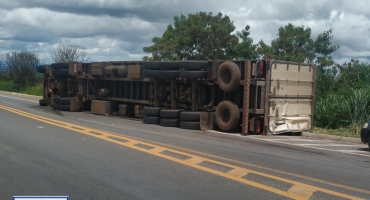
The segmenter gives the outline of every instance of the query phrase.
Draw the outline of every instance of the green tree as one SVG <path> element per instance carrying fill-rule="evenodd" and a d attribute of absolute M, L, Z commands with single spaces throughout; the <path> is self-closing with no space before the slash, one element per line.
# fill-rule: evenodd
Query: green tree
<path fill-rule="evenodd" d="M 253 45 L 253 41 L 249 36 L 249 26 L 246 26 L 244 30 L 235 34 L 231 34 L 235 29 L 235 27 L 228 16 L 223 16 L 221 12 L 214 16 L 211 12 L 199 12 L 186 16 L 182 15 L 174 17 L 174 23 L 167 26 L 166 30 L 161 37 L 154 37 L 151 41 L 155 44 L 143 48 L 143 51 L 147 53 L 151 53 L 151 56 L 145 56 L 143 60 L 204 60 L 223 59 L 246 58 L 257 58 L 256 45 Z"/>
<path fill-rule="evenodd" d="M 5 57 L 7 66 L 8 66 L 9 71 L 12 78 L 15 82 L 16 83 L 18 92 L 26 87 L 26 85 L 34 85 L 36 81 L 36 67 L 40 64 L 39 59 L 37 54 L 31 52 L 25 51 L 21 51 L 19 52 L 16 51 L 12 52 L 8 52 Z"/>
<path fill-rule="evenodd" d="M 238 42 L 235 46 L 235 52 L 231 53 L 230 54 L 230 55 L 234 55 L 234 58 L 237 59 L 251 59 L 258 58 L 259 55 L 258 54 L 256 50 L 258 45 L 254 44 L 253 45 L 253 41 L 250 37 L 250 28 L 248 24 L 241 32 L 237 32 L 236 35 L 236 36 L 240 38 L 241 42 Z M 230 45 L 233 46 L 235 45 Z"/>
<path fill-rule="evenodd" d="M 289 23 L 288 25 L 279 28 L 278 34 L 278 38 L 272 40 L 270 45 L 267 44 L 262 40 L 259 42 L 257 51 L 262 57 L 267 58 L 297 62 L 316 63 L 323 67 L 332 66 L 334 63 L 331 56 L 332 53 L 339 49 L 339 45 L 332 45 L 332 29 L 330 29 L 321 33 L 314 39 L 311 38 L 311 28 L 302 26 L 295 26 Z"/>

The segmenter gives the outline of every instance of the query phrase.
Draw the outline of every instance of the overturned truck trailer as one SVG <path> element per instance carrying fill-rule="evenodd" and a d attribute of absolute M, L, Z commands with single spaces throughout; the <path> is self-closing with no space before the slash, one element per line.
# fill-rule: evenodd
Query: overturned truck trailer
<path fill-rule="evenodd" d="M 272 60 L 245 60 L 239 61 L 233 60 L 229 61 L 122 61 L 82 63 L 77 62 L 61 63 L 54 63 L 49 66 L 39 66 L 38 71 L 44 74 L 44 99 L 40 100 L 40 105 L 44 106 L 48 105 L 56 109 L 72 111 L 80 111 L 85 110 L 97 114 L 113 114 L 125 117 L 142 117 L 144 123 L 157 124 L 164 126 L 179 127 L 187 129 L 218 130 L 229 132 L 248 134 L 262 134 L 266 135 L 290 132 L 301 132 L 311 129 L 313 120 L 314 107 L 316 66 L 312 65 Z"/>

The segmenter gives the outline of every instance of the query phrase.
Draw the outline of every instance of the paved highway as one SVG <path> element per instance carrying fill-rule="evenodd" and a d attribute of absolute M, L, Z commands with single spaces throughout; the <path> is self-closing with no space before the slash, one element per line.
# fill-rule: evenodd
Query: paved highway
<path fill-rule="evenodd" d="M 93 115 L 86 112 L 60 112 L 47 107 L 39 107 L 36 98 L 5 93 L 0 92 L 0 199 L 10 199 L 16 195 L 64 195 L 74 199 L 290 199 L 370 199 L 370 153 L 364 145 L 296 137 L 278 136 L 239 136 L 235 134 L 223 134 L 215 132 L 190 131 L 143 124 L 139 121 L 110 117 Z"/>

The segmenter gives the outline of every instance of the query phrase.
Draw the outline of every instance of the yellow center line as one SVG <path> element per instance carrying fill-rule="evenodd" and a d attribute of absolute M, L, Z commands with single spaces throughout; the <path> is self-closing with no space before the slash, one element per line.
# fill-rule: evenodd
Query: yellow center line
<path fill-rule="evenodd" d="M 152 143 L 143 142 L 119 135 L 99 130 L 59 121 L 32 114 L 8 107 L 0 105 L 1 109 L 26 117 L 56 126 L 61 127 L 76 132 L 82 133 L 88 135 L 137 150 L 176 162 L 214 174 L 230 179 L 252 186 L 284 196 L 295 199 L 308 199 L 313 193 L 313 191 L 319 191 L 341 197 L 351 199 L 359 199 L 359 198 L 341 193 L 316 187 L 295 181 L 290 180 L 248 169 L 236 166 L 187 153 L 182 152 L 162 146 L 159 146 Z M 277 189 L 255 182 L 243 178 L 241 177 L 247 173 L 251 173 L 277 180 L 293 184 L 290 190 L 286 191 Z M 198 165 L 200 163 L 206 161 L 231 168 L 231 170 L 227 172 L 222 172 Z M 167 151 L 190 157 L 186 160 L 184 160 L 163 154 L 162 153 L 163 151 Z M 141 144 L 154 148 L 152 149 L 145 149 L 134 145 L 136 144 Z M 312 191 L 311 193 L 303 192 L 296 192 L 297 188 L 305 188 L 306 191 Z M 124 141 L 122 141 L 112 138 L 112 136 L 120 138 Z M 100 135 L 94 134 L 95 133 L 100 133 Z"/>
<path fill-rule="evenodd" d="M 352 187 L 335 183 L 306 176 L 292 173 L 275 169 L 270 168 L 245 162 L 232 159 L 219 156 L 193 150 L 171 145 L 153 141 L 151 141 L 131 136 L 126 136 L 125 134 L 125 137 L 131 138 L 137 140 L 146 142 L 150 142 L 158 145 L 165 146 L 169 148 L 177 149 L 183 151 L 189 152 L 217 159 L 231 162 L 248 166 L 261 169 L 264 170 L 282 174 L 299 178 L 311 181 L 328 185 L 336 187 L 354 191 L 366 194 L 370 194 L 370 191 Z M 112 133 L 110 134 L 114 134 L 116 133 Z M 116 135 L 120 136 L 119 134 Z"/>

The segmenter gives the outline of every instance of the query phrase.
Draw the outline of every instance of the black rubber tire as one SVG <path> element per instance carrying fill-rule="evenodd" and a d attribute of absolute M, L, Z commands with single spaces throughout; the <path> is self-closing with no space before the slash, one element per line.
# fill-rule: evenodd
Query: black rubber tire
<path fill-rule="evenodd" d="M 52 75 L 55 76 L 60 76 L 69 75 L 69 70 L 67 69 L 52 69 Z"/>
<path fill-rule="evenodd" d="M 365 144 L 369 142 L 368 141 L 370 138 L 370 129 L 369 131 L 368 127 L 366 128 L 362 128 L 361 131 L 361 135 L 360 133 L 361 138 L 361 142 Z"/>
<path fill-rule="evenodd" d="M 70 103 L 70 98 L 59 98 L 59 102 L 57 102 L 61 105 L 69 105 Z"/>
<path fill-rule="evenodd" d="M 148 62 L 144 62 L 142 63 L 143 69 L 158 70 L 162 69 L 169 70 L 175 70 L 179 69 L 180 62 L 176 61 L 160 61 L 162 62 L 154 61 L 150 61 Z"/>
<path fill-rule="evenodd" d="M 39 105 L 42 106 L 46 106 L 48 104 L 47 99 L 40 99 L 39 101 Z"/>
<path fill-rule="evenodd" d="M 180 114 L 182 110 L 176 110 L 166 109 L 162 109 L 160 112 L 160 117 L 170 119 L 179 119 Z"/>
<path fill-rule="evenodd" d="M 199 122 L 200 120 L 200 112 L 181 112 L 180 115 L 180 119 L 186 121 Z"/>
<path fill-rule="evenodd" d="M 179 77 L 181 78 L 190 79 L 204 79 L 208 77 L 208 72 L 206 71 L 180 71 Z"/>
<path fill-rule="evenodd" d="M 143 71 L 142 73 L 144 78 L 157 77 L 158 77 L 158 75 L 160 71 L 161 70 L 143 70 Z"/>
<path fill-rule="evenodd" d="M 159 124 L 159 120 L 160 118 L 156 116 L 144 116 L 143 119 L 143 123 L 148 124 Z"/>
<path fill-rule="evenodd" d="M 53 109 L 55 109 L 59 110 L 59 104 L 55 103 L 53 103 L 53 107 L 52 105 Z"/>
<path fill-rule="evenodd" d="M 160 124 L 161 126 L 170 127 L 179 127 L 180 124 L 180 120 L 178 119 L 172 119 L 160 118 Z"/>
<path fill-rule="evenodd" d="M 59 104 L 59 102 L 60 98 L 58 97 L 54 98 L 53 99 L 53 104 Z"/>
<path fill-rule="evenodd" d="M 185 121 L 181 121 L 180 124 L 180 128 L 183 129 L 194 130 L 198 130 L 202 129 L 200 127 L 200 122 L 193 122 Z"/>
<path fill-rule="evenodd" d="M 143 110 L 143 114 L 146 116 L 159 116 L 161 108 L 160 110 L 160 108 L 150 107 L 144 107 Z"/>
<path fill-rule="evenodd" d="M 59 105 L 59 109 L 62 111 L 70 111 L 70 105 Z"/>
<path fill-rule="evenodd" d="M 209 65 L 208 66 L 208 62 L 204 61 L 184 61 L 180 62 L 180 69 L 207 69 Z"/>
<path fill-rule="evenodd" d="M 235 90 L 240 84 L 241 76 L 241 72 L 237 64 L 233 62 L 227 61 L 228 62 L 223 62 L 219 67 L 217 71 L 217 82 L 220 88 L 224 91 L 229 92 Z"/>
<path fill-rule="evenodd" d="M 226 131 L 230 131 L 236 128 L 239 122 L 240 116 L 240 114 L 238 106 L 234 103 L 230 101 L 223 101 L 218 104 L 215 114 L 215 119 L 216 123 L 221 130 Z"/>
<path fill-rule="evenodd" d="M 40 73 L 45 73 L 46 71 L 46 66 L 49 66 L 47 65 L 40 65 L 38 66 L 37 67 L 37 72 Z"/>
<path fill-rule="evenodd" d="M 69 69 L 69 63 L 53 63 L 52 62 L 51 67 L 53 70 L 56 69 Z"/>
<path fill-rule="evenodd" d="M 180 73 L 179 72 L 178 70 L 162 70 L 158 72 L 158 77 L 161 78 L 179 78 Z"/>
<path fill-rule="evenodd" d="M 370 148 L 370 138 L 369 136 L 368 144 L 369 150 Z"/>

